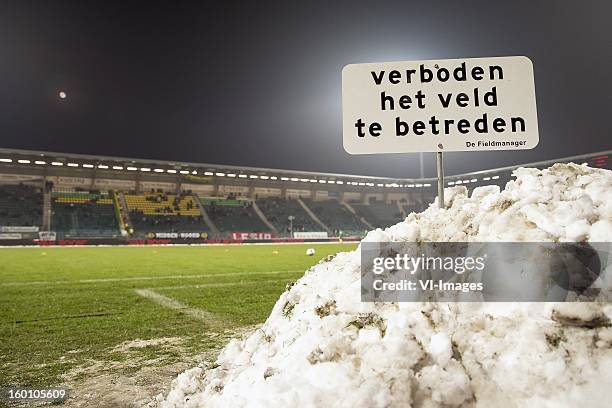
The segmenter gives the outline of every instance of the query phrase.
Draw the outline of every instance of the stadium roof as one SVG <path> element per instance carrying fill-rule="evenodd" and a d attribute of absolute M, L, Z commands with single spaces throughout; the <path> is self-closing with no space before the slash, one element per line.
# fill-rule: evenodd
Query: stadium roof
<path fill-rule="evenodd" d="M 313 185 L 328 184 L 346 187 L 369 187 L 373 189 L 420 188 L 435 188 L 435 178 L 414 179 L 390 178 L 361 175 L 342 174 L 226 165 L 117 157 L 50 152 L 12 149 L 0 149 L 0 167 L 5 169 L 10 168 L 12 172 L 41 173 L 41 169 L 45 169 L 44 175 L 73 175 L 78 172 L 85 176 L 131 179 L 136 175 L 140 178 L 163 180 L 186 176 L 210 177 L 217 184 L 241 184 L 247 180 L 252 183 L 263 184 L 285 182 L 289 184 L 301 185 L 309 189 Z M 610 159 L 612 151 L 605 151 L 590 154 L 526 164 L 499 168 L 463 174 L 447 175 L 446 179 L 452 185 L 458 180 L 466 179 L 472 182 L 497 178 L 496 174 L 507 174 L 518 167 L 524 166 L 535 167 L 545 167 L 557 162 L 566 162 L 587 163 L 593 167 L 610 168 Z"/>

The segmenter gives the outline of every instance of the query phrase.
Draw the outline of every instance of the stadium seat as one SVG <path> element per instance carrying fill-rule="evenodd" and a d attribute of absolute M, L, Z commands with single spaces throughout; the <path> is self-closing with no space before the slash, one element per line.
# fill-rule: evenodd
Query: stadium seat
<path fill-rule="evenodd" d="M 22 184 L 15 185 L 4 185 L 0 186 L 0 226 L 42 226 L 42 221 L 43 195 L 41 188 Z"/>
<path fill-rule="evenodd" d="M 266 217 L 276 228 L 281 235 L 289 235 L 290 222 L 288 219 L 289 215 L 295 217 L 293 221 L 293 231 L 321 231 L 321 226 L 314 221 L 296 200 L 291 198 L 271 197 L 257 199 L 257 204 Z"/>
<path fill-rule="evenodd" d="M 380 201 L 373 201 L 368 204 L 363 204 L 351 203 L 351 206 L 354 208 L 358 215 L 364 218 L 376 228 L 385 228 L 402 220 L 402 216 L 396 203 L 387 203 Z"/>
<path fill-rule="evenodd" d="M 302 199 L 306 204 L 324 224 L 328 226 L 333 231 L 334 235 L 338 236 L 355 235 L 360 236 L 364 234 L 368 228 L 356 215 L 351 212 L 342 204 L 338 201 L 333 199 L 321 201 L 314 201 L 310 199 Z"/>
<path fill-rule="evenodd" d="M 209 233 L 209 229 L 204 221 L 199 207 L 194 196 L 189 194 L 144 193 L 146 194 L 125 193 L 124 196 L 128 209 L 133 228 L 136 233 L 163 232 L 194 232 Z"/>
<path fill-rule="evenodd" d="M 120 234 L 114 202 L 108 191 L 94 192 L 64 188 L 55 188 L 51 194 L 52 200 L 51 229 L 63 237 L 114 237 Z"/>
<path fill-rule="evenodd" d="M 201 202 L 210 218 L 223 235 L 228 235 L 233 232 L 270 232 L 270 230 L 259 217 L 249 201 L 232 199 L 219 199 L 201 198 Z"/>

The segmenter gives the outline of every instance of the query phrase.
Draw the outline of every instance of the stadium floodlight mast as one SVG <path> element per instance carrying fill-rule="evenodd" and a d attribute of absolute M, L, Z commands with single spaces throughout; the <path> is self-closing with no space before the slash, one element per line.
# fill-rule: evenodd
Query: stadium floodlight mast
<path fill-rule="evenodd" d="M 290 225 L 289 223 L 289 228 L 290 236 L 293 237 L 293 220 L 296 218 L 292 215 L 289 215 L 288 218 Z"/>
<path fill-rule="evenodd" d="M 443 151 L 532 150 L 539 142 L 533 62 L 525 56 L 500 57 L 368 63 L 346 65 L 342 71 L 342 95 L 343 147 L 350 154 L 419 153 L 421 175 L 423 179 L 422 152 L 436 152 L 439 207 L 445 209 Z"/>

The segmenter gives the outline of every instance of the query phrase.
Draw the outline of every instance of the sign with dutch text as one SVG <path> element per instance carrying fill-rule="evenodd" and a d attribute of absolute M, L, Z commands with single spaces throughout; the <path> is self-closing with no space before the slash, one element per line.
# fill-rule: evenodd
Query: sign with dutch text
<path fill-rule="evenodd" d="M 352 64 L 343 67 L 342 78 L 343 144 L 346 151 L 353 154 L 459 151 L 512 150 L 531 149 L 537 145 L 539 140 L 533 67 L 531 60 L 523 56 Z"/>

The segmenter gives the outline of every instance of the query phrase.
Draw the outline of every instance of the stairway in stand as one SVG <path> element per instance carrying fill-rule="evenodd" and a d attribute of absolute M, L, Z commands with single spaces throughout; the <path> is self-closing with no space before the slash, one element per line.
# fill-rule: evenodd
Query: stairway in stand
<path fill-rule="evenodd" d="M 332 236 L 333 234 L 330 228 L 323 223 L 314 213 L 303 201 L 300 197 L 295 198 L 300 205 L 313 220 L 318 224 L 327 232 L 329 236 Z"/>

